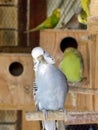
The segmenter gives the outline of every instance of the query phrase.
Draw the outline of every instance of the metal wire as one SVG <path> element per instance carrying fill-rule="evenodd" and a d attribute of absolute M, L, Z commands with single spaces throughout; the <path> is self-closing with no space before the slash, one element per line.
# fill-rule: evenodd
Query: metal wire
<path fill-rule="evenodd" d="M 27 0 L 27 26 L 26 30 L 29 30 L 30 24 L 30 0 Z M 30 43 L 29 38 L 29 33 L 27 33 L 27 45 L 28 47 Z"/>
<path fill-rule="evenodd" d="M 0 110 L 0 130 L 22 130 L 20 129 L 21 127 L 21 123 L 18 123 L 18 111 L 12 110 Z"/>

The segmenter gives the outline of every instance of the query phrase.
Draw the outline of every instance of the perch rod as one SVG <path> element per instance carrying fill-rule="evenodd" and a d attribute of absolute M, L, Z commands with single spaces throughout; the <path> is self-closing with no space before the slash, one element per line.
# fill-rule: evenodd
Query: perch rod
<path fill-rule="evenodd" d="M 65 114 L 64 112 L 58 111 L 53 111 L 55 112 L 49 111 L 48 114 L 47 120 L 57 120 L 61 121 L 59 120 L 64 120 L 65 124 L 72 124 L 70 125 L 75 124 L 73 125 L 78 124 L 91 124 L 98 123 L 98 112 L 90 111 L 92 112 L 68 112 Z M 26 115 L 25 116 L 27 121 L 31 121 L 44 120 L 44 117 L 42 112 L 26 112 Z"/>

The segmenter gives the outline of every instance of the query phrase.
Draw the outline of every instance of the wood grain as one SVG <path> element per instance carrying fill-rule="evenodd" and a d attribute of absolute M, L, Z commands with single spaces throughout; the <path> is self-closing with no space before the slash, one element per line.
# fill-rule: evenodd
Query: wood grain
<path fill-rule="evenodd" d="M 91 0 L 90 8 L 90 12 L 92 16 L 98 16 L 97 9 L 98 11 L 98 1 L 96 0 Z"/>
<path fill-rule="evenodd" d="M 20 105 L 20 106 L 23 105 L 32 105 L 33 103 L 32 89 L 33 81 L 33 65 L 31 56 L 28 54 L 10 54 L 6 53 L 8 54 L 0 54 L 0 62 L 1 60 L 0 65 L 1 65 L 0 70 L 0 89 L 3 91 L 0 91 L 0 103 L 1 105 L 0 107 L 2 108 L 1 106 L 3 105 L 8 105 L 6 104 L 13 105 L 17 105 L 15 106 Z M 15 62 L 21 63 L 23 67 L 23 72 L 19 76 L 15 76 L 11 74 L 11 72 L 9 68 L 12 63 L 16 63 Z M 14 74 L 15 71 L 15 73 L 20 71 L 20 68 L 18 68 L 14 66 L 16 68 L 12 70 Z M 31 71 L 32 69 L 32 73 Z"/>

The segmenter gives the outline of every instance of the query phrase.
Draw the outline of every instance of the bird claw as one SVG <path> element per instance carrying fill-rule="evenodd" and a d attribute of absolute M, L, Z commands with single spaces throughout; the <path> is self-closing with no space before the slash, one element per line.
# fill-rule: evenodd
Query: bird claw
<path fill-rule="evenodd" d="M 42 112 L 43 112 L 44 120 L 46 120 L 48 116 L 48 114 L 47 110 L 43 109 Z"/>
<path fill-rule="evenodd" d="M 67 121 L 66 114 L 67 116 L 67 111 L 65 109 L 64 112 L 64 121 Z"/>
<path fill-rule="evenodd" d="M 64 121 L 68 120 L 66 119 L 67 111 L 64 109 L 60 109 L 59 111 L 64 113 Z"/>

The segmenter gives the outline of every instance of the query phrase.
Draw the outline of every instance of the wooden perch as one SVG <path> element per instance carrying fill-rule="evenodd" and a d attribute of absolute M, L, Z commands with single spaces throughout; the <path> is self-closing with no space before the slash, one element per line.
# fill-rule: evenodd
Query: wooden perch
<path fill-rule="evenodd" d="M 96 88 L 90 88 L 76 87 L 70 86 L 69 88 L 69 92 L 71 92 L 83 94 L 87 94 L 94 95 L 98 95 L 98 89 Z"/>
<path fill-rule="evenodd" d="M 47 120 L 57 120 L 61 121 L 59 120 L 64 120 L 66 125 L 70 124 L 68 125 L 72 124 L 70 125 L 75 124 L 91 124 L 98 123 L 98 112 L 67 112 L 66 114 L 62 112 L 58 111 L 53 111 L 55 112 L 49 111 L 48 114 Z M 26 112 L 26 120 L 29 121 L 44 120 L 44 117 L 42 112 Z"/>

